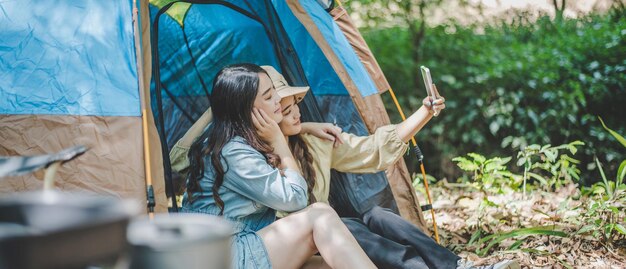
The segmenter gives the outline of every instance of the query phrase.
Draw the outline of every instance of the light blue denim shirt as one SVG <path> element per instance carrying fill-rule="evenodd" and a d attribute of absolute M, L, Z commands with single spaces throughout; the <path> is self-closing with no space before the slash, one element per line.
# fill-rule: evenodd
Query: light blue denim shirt
<path fill-rule="evenodd" d="M 225 173 L 223 183 L 218 192 L 224 203 L 223 217 L 234 222 L 236 234 L 233 241 L 233 268 L 271 268 L 267 253 L 261 239 L 255 232 L 275 221 L 276 210 L 290 212 L 300 210 L 307 206 L 308 201 L 306 180 L 298 173 L 290 169 L 285 169 L 281 175 L 280 170 L 269 165 L 264 156 L 253 148 L 241 137 L 235 137 L 225 145 L 222 151 L 222 163 Z M 210 160 L 210 156 L 204 156 L 204 173 L 200 182 L 200 191 L 192 194 L 193 202 L 189 202 L 186 194 L 184 195 L 182 211 L 186 212 L 201 213 L 219 215 L 220 210 L 213 197 L 212 190 L 215 178 L 215 172 Z"/>

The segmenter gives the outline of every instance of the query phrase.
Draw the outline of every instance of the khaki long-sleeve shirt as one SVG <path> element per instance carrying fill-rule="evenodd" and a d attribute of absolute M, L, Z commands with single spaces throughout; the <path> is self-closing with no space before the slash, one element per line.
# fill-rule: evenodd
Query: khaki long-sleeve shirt
<path fill-rule="evenodd" d="M 353 134 L 346 133 L 342 133 L 341 138 L 345 142 L 334 149 L 333 142 L 307 134 L 303 134 L 302 137 L 309 147 L 313 160 L 313 167 L 315 170 L 316 178 L 315 186 L 313 189 L 313 194 L 318 202 L 328 202 L 330 187 L 331 168 L 341 172 L 358 173 L 372 173 L 385 170 L 399 160 L 407 150 L 408 144 L 403 142 L 399 137 L 395 125 L 387 125 L 377 129 L 374 134 L 367 136 L 357 136 Z"/>

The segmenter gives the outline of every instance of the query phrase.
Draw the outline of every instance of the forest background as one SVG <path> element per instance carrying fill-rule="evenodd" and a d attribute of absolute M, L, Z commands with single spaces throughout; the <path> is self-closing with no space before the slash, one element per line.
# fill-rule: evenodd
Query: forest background
<path fill-rule="evenodd" d="M 559 145 L 578 140 L 585 143 L 576 157 L 580 160 L 581 183 L 587 185 L 599 181 L 600 177 L 594 157 L 598 158 L 608 174 L 615 174 L 620 161 L 626 157 L 625 152 L 603 128 L 598 117 L 618 133 L 626 134 L 626 6 L 623 0 L 609 1 L 534 0 L 518 1 L 381 0 L 350 0 L 342 4 L 348 8 L 387 77 L 406 113 L 417 109 L 426 93 L 419 70 L 420 65 L 429 67 L 436 85 L 446 100 L 447 107 L 440 117 L 434 119 L 416 136 L 425 155 L 427 172 L 436 178 L 454 181 L 463 174 L 453 162 L 452 158 L 471 152 L 479 152 L 486 156 L 511 156 L 530 144 Z M 384 94 L 383 98 L 394 123 L 401 120 L 389 94 Z M 406 157 L 410 169 L 414 170 L 416 162 L 410 155 Z M 515 171 L 520 172 L 523 167 L 511 167 Z"/>

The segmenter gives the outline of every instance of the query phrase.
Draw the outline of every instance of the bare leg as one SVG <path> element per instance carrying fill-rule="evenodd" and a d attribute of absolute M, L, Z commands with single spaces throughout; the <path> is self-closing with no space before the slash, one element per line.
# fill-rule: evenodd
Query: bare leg
<path fill-rule="evenodd" d="M 305 264 L 313 255 L 319 251 L 325 262 L 332 268 L 376 268 L 335 212 L 329 205 L 322 203 L 315 203 L 304 209 L 279 220 L 262 229 L 257 233 L 263 240 L 273 267 L 278 269 L 287 268 L 298 268 Z"/>
<path fill-rule="evenodd" d="M 314 256 L 307 260 L 306 263 L 299 269 L 332 269 L 323 259 L 321 256 Z"/>

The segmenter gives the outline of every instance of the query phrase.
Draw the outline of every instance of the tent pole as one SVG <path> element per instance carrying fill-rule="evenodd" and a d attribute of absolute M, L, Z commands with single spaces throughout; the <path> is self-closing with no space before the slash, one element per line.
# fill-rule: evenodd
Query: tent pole
<path fill-rule="evenodd" d="M 147 110 L 144 108 L 142 108 L 142 125 L 143 133 L 144 153 L 145 173 L 146 177 L 147 193 L 147 202 L 149 214 L 151 219 L 153 217 L 155 204 L 154 194 L 152 182 L 151 168 L 150 157 L 150 145 L 148 137 L 148 129 Z"/>
<path fill-rule="evenodd" d="M 141 79 L 142 81 L 143 67 L 142 69 L 143 60 L 141 57 L 140 39 L 139 34 L 140 32 L 138 20 L 139 16 L 139 11 L 137 7 L 137 0 L 133 0 L 133 19 L 135 39 L 135 48 L 137 52 L 137 64 L 139 76 L 140 99 L 142 123 L 143 142 L 144 154 L 144 161 L 146 189 L 146 193 L 148 212 L 150 218 L 153 218 L 156 204 L 153 187 L 152 178 L 152 174 L 150 148 L 148 133 L 149 132 L 147 106 L 145 91 Z"/>
<path fill-rule="evenodd" d="M 419 166 L 423 177 L 423 182 L 427 196 L 428 201 L 431 207 L 430 209 L 433 222 L 433 226 L 436 242 L 440 243 L 439 235 L 438 233 L 438 229 L 435 217 L 434 209 L 432 206 L 432 200 L 430 194 L 428 182 L 426 176 L 423 160 L 423 155 L 417 144 L 414 136 L 412 136 L 411 141 L 415 151 L 415 154 L 420 164 Z M 390 86 L 389 91 L 399 113 L 403 121 L 407 119 L 406 118 L 392 88 Z"/>

